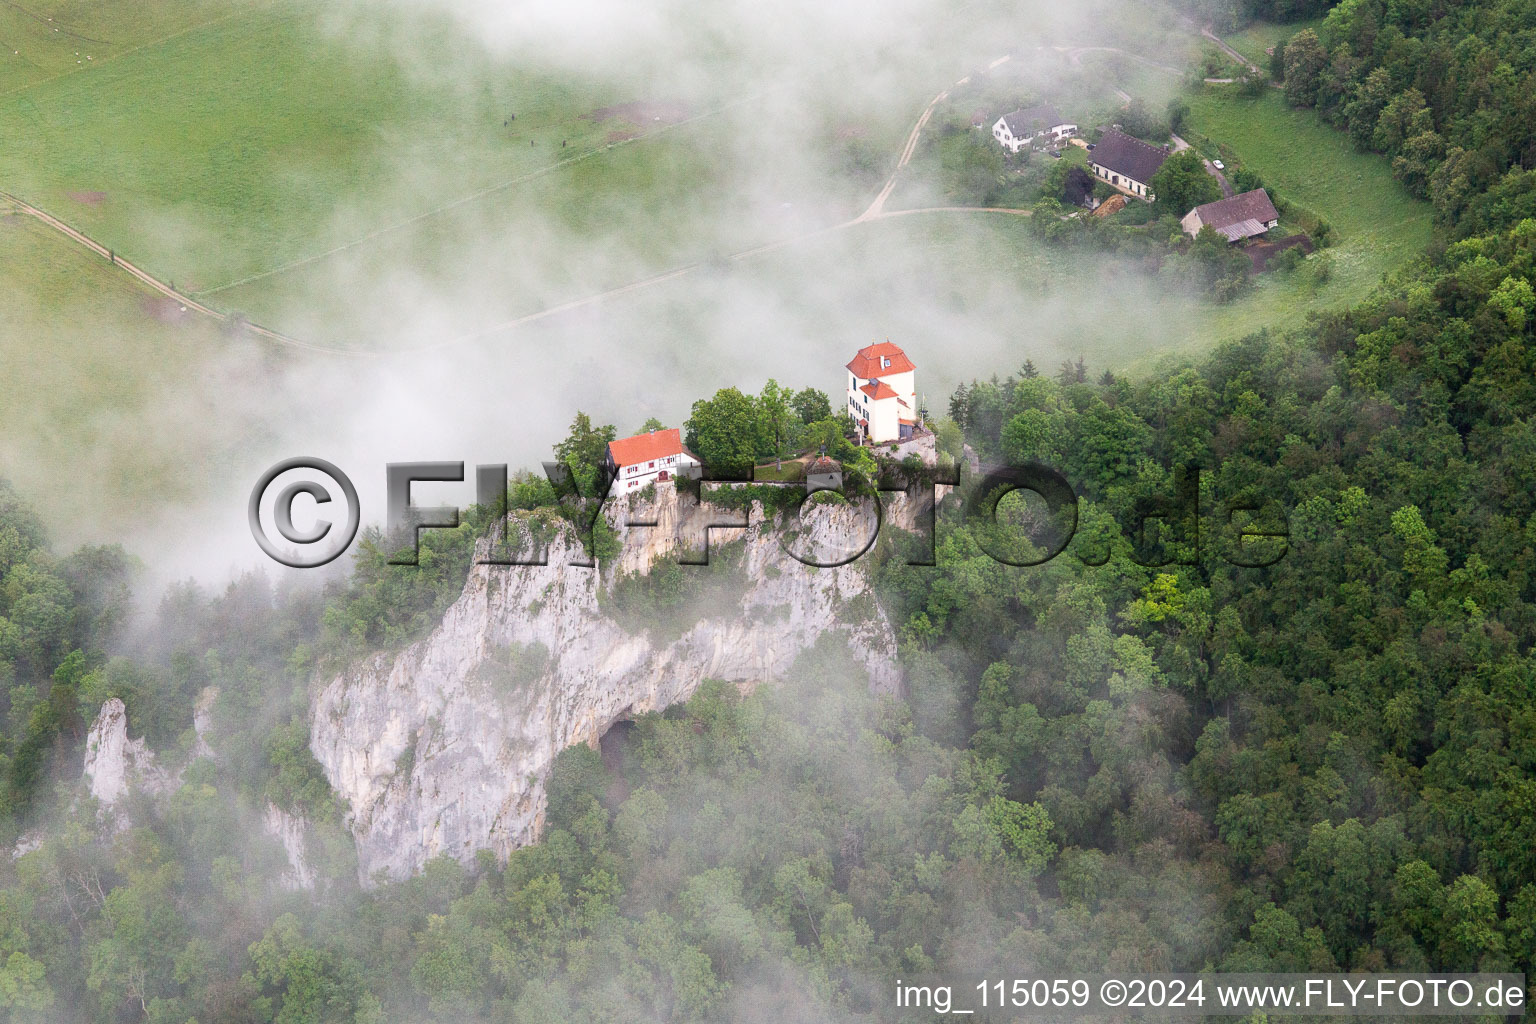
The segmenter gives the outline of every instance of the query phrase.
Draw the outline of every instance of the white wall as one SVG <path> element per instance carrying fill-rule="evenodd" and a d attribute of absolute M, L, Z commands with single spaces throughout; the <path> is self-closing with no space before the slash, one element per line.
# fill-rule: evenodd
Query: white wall
<path fill-rule="evenodd" d="M 685 452 L 655 460 L 653 464 L 649 461 L 619 468 L 618 473 L 609 492 L 611 496 L 635 492 L 656 481 L 662 471 L 668 471 L 670 479 L 680 475 L 688 475 L 700 468 L 699 462 Z"/>

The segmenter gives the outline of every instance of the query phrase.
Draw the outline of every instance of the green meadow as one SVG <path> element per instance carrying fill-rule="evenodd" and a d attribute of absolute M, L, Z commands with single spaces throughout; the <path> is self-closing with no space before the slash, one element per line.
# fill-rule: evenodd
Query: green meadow
<path fill-rule="evenodd" d="M 41 206 L 157 273 L 195 291 L 233 281 L 350 240 L 391 220 L 415 216 L 445 201 L 543 169 L 572 153 L 599 146 L 616 127 L 585 116 L 613 97 L 535 73 L 493 73 L 473 56 L 451 56 L 452 36 L 417 41 L 429 53 L 462 70 L 464 88 L 445 77 L 414 75 L 393 59 L 386 45 L 355 45 L 322 29 L 317 5 L 281 2 L 237 10 L 92 66 L 0 95 L 0 178 L 5 188 Z"/>
<path fill-rule="evenodd" d="M 1431 206 L 1412 197 L 1393 179 L 1388 161 L 1379 155 L 1357 152 L 1344 134 L 1322 124 L 1312 112 L 1288 108 L 1276 89 L 1257 99 L 1243 98 L 1233 89 L 1209 85 L 1189 96 L 1191 131 L 1209 141 L 1207 156 L 1221 156 L 1232 168 L 1245 166 L 1255 171 L 1284 198 L 1325 218 L 1335 229 L 1334 245 L 1326 250 L 1333 276 L 1315 298 L 1319 304 L 1332 305 L 1357 301 L 1384 276 L 1420 254 L 1431 240 Z M 1277 319 L 1293 320 L 1276 308 Z"/>
<path fill-rule="evenodd" d="M 192 383 L 261 390 L 264 369 L 286 357 L 225 333 L 205 318 L 180 313 L 176 304 L 148 291 L 125 274 L 31 218 L 0 212 L 0 372 L 10 400 L 0 403 L 0 476 L 8 477 L 75 536 L 110 536 L 140 524 L 149 507 L 193 499 L 239 443 L 250 438 L 249 425 L 211 393 L 198 394 Z"/>
<path fill-rule="evenodd" d="M 1305 28 L 1318 28 L 1324 19 L 1315 18 L 1284 24 L 1276 24 L 1265 22 L 1255 22 L 1236 32 L 1223 36 L 1224 41 L 1234 49 L 1262 68 L 1268 68 L 1269 55 L 1266 51 Z"/>
<path fill-rule="evenodd" d="M 921 80 L 881 110 L 828 108 L 821 119 L 763 116 L 781 98 L 774 92 L 647 96 L 645 86 L 499 62 L 448 25 L 421 20 L 407 61 L 366 22 L 353 34 L 325 19 L 326 6 L 301 0 L 226 9 L 216 18 L 189 1 L 182 27 L 91 64 L 40 76 L 0 95 L 0 185 L 80 229 L 151 272 L 214 305 L 283 329 L 321 332 L 328 343 L 353 347 L 401 317 L 399 277 L 410 277 L 419 289 L 473 279 L 475 296 L 451 301 L 468 324 L 526 313 L 687 264 L 716 258 L 851 216 L 882 179 L 930 83 Z M 773 164 L 752 170 L 773 185 L 767 194 L 740 181 L 743 163 Z M 111 26 L 81 8 L 59 13 L 100 34 Z M 777 155 L 806 151 L 818 158 L 784 160 Z"/>
<path fill-rule="evenodd" d="M 0 95 L 8 95 L 41 82 L 87 70 L 95 70 L 127 54 L 213 22 L 240 18 L 259 5 L 246 0 L 28 0 L 0 5 Z"/>

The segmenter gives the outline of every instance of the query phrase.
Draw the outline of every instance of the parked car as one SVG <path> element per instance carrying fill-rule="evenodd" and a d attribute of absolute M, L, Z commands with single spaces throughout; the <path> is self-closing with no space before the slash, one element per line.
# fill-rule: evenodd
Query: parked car
<path fill-rule="evenodd" d="M 1212 160 L 1212 165 L 1215 169 L 1220 171 L 1225 169 L 1224 164 L 1221 160 Z"/>

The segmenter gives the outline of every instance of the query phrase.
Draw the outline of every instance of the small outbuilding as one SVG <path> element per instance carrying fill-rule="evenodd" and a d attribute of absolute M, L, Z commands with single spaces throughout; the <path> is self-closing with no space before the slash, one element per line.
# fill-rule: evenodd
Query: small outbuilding
<path fill-rule="evenodd" d="M 1203 227 L 1209 226 L 1231 242 L 1262 235 L 1279 224 L 1279 215 L 1265 190 L 1257 189 L 1252 191 L 1195 207 L 1180 221 L 1183 231 L 1193 237 L 1197 236 Z"/>
<path fill-rule="evenodd" d="M 843 483 L 843 471 L 839 462 L 823 454 L 808 464 L 806 472 L 806 490 L 811 493 L 822 490 L 840 490 Z"/>

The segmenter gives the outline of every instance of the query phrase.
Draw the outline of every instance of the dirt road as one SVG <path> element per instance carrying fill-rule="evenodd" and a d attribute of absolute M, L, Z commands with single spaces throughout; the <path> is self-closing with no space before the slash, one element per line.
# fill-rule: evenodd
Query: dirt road
<path fill-rule="evenodd" d="M 1208 23 L 1201 28 L 1201 36 L 1212 42 L 1228 56 L 1253 72 L 1261 72 L 1260 68 L 1249 60 L 1212 31 L 1212 25 Z"/>
<path fill-rule="evenodd" d="M 223 322 L 229 322 L 233 319 L 230 315 L 202 304 L 126 260 L 119 257 L 111 250 L 50 214 L 8 193 L 0 192 L 0 200 L 14 207 L 18 212 L 34 218 L 119 267 L 155 291 L 178 302 L 184 309 L 194 311 Z M 329 352 L 342 350 L 316 345 L 293 338 L 245 320 L 242 325 L 250 332 L 282 344 L 311 351 Z"/>
<path fill-rule="evenodd" d="M 909 133 L 895 167 L 880 191 L 868 207 L 851 223 L 862 223 L 879 217 L 896 184 L 898 175 L 907 166 L 915 152 L 923 130 L 938 105 L 949 97 L 951 89 L 970 83 L 970 75 L 958 79 L 949 89 L 943 90 L 933 98 L 925 108 Z M 989 71 L 1011 60 L 1011 55 L 1003 55 L 987 65 Z"/>

